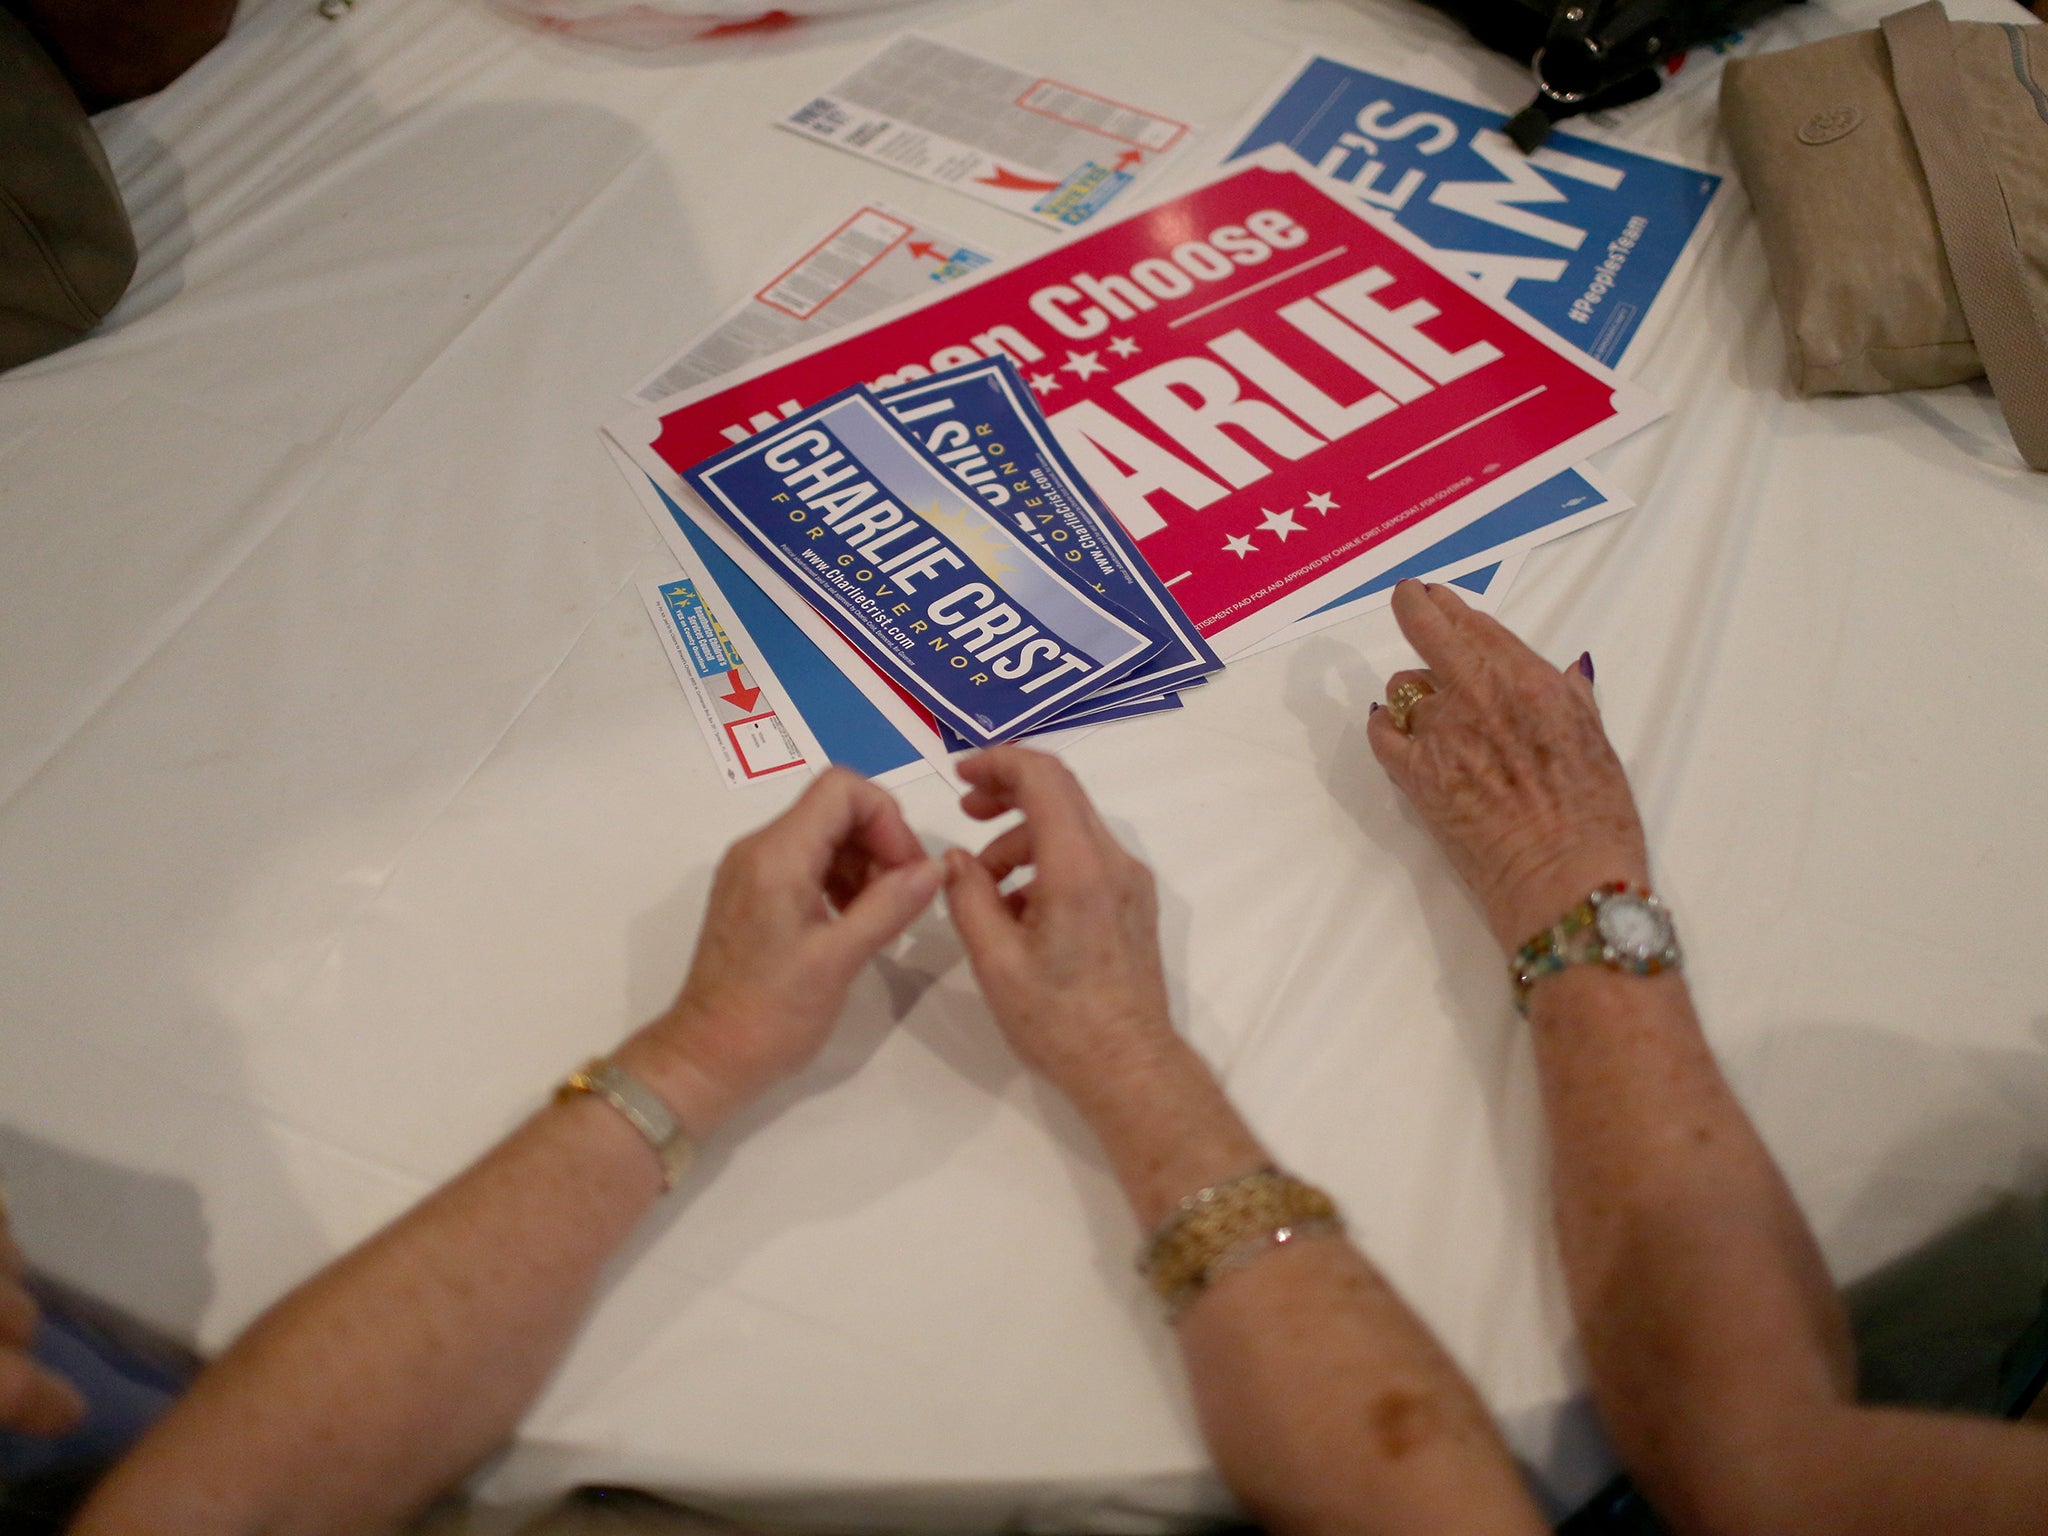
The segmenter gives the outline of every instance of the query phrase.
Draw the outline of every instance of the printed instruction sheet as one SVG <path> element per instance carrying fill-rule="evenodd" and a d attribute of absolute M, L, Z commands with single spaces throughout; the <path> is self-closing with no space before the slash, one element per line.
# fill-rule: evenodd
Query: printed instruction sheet
<path fill-rule="evenodd" d="M 729 310 L 702 335 L 629 392 L 633 402 L 650 405 L 717 378 L 764 357 L 803 344 L 832 329 L 921 297 L 936 287 L 987 264 L 991 258 L 951 234 L 878 204 L 863 204 L 816 239 L 752 293 Z"/>
<path fill-rule="evenodd" d="M 1189 124 L 1074 84 L 1047 78 L 914 34 L 896 37 L 858 70 L 780 119 L 779 126 L 1062 230 L 1085 226 L 1113 206 L 1118 212 L 1136 200 L 1131 191 L 1150 182 L 1191 133 Z"/>

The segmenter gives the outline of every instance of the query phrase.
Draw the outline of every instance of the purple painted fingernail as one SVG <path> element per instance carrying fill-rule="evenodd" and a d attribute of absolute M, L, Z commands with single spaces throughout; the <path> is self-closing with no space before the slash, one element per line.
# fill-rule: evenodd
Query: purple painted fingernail
<path fill-rule="evenodd" d="M 1380 710 L 1384 706 L 1378 701 L 1374 701 L 1370 704 L 1368 713 L 1369 717 Z"/>
<path fill-rule="evenodd" d="M 1595 679 L 1595 665 L 1589 651 L 1583 653 L 1577 662 L 1578 669 L 1585 679 L 1591 684 Z"/>

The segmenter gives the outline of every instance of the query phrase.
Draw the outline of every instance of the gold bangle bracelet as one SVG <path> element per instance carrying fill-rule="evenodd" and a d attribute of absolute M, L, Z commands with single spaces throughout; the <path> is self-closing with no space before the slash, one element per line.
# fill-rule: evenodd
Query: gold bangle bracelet
<path fill-rule="evenodd" d="M 649 1145 L 660 1165 L 664 1192 L 672 1189 L 689 1166 L 696 1150 L 665 1102 L 649 1085 L 608 1058 L 597 1057 L 573 1073 L 556 1089 L 556 1102 L 564 1102 L 586 1093 L 606 1103 L 624 1117 Z"/>
<path fill-rule="evenodd" d="M 1333 1201 L 1324 1191 L 1270 1166 L 1185 1197 L 1139 1252 L 1137 1267 L 1175 1321 L 1215 1280 L 1252 1262 L 1265 1253 L 1306 1236 L 1343 1232 L 1343 1221 Z"/>

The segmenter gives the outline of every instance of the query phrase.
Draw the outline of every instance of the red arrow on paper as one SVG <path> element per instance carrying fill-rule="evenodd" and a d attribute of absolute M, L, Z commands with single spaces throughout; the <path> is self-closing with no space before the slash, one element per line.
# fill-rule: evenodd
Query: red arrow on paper
<path fill-rule="evenodd" d="M 1131 166 L 1142 162 L 1142 152 L 1134 148 L 1124 152 L 1119 158 L 1115 168 L 1120 171 L 1127 169 Z"/>
<path fill-rule="evenodd" d="M 987 185 L 1003 190 L 1028 191 L 1053 191 L 1058 189 L 1060 182 L 1053 180 L 1034 179 L 1022 176 L 998 165 L 993 175 L 976 178 L 977 184 Z"/>
<path fill-rule="evenodd" d="M 762 692 L 758 687 L 743 687 L 740 680 L 740 671 L 736 668 L 728 671 L 728 680 L 731 691 L 719 697 L 744 713 L 752 713 Z"/>
<path fill-rule="evenodd" d="M 930 241 L 914 241 L 907 246 L 907 250 L 913 257 L 922 256 L 943 262 L 947 259 L 939 249 Z"/>

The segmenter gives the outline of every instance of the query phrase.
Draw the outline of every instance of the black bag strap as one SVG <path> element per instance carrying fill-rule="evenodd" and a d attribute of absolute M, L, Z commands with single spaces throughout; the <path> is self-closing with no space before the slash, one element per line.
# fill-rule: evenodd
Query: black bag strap
<path fill-rule="evenodd" d="M 1675 56 L 1738 31 L 1787 0 L 1429 0 L 1465 24 L 1483 44 L 1529 65 L 1537 90 L 1533 101 L 1508 121 L 1503 131 L 1527 154 L 1540 145 L 1554 124 L 1578 115 L 1621 107 L 1657 92 L 1664 64 Z"/>
<path fill-rule="evenodd" d="M 1891 58 L 1894 88 L 1930 189 L 1940 234 L 1972 338 L 2023 459 L 2034 470 L 2048 470 L 2048 329 L 2029 297 L 2013 221 L 1956 64 L 1949 21 L 1940 0 L 1928 2 L 1885 18 L 1881 26 Z M 2015 49 L 2015 69 L 2026 71 L 2024 44 Z"/>

